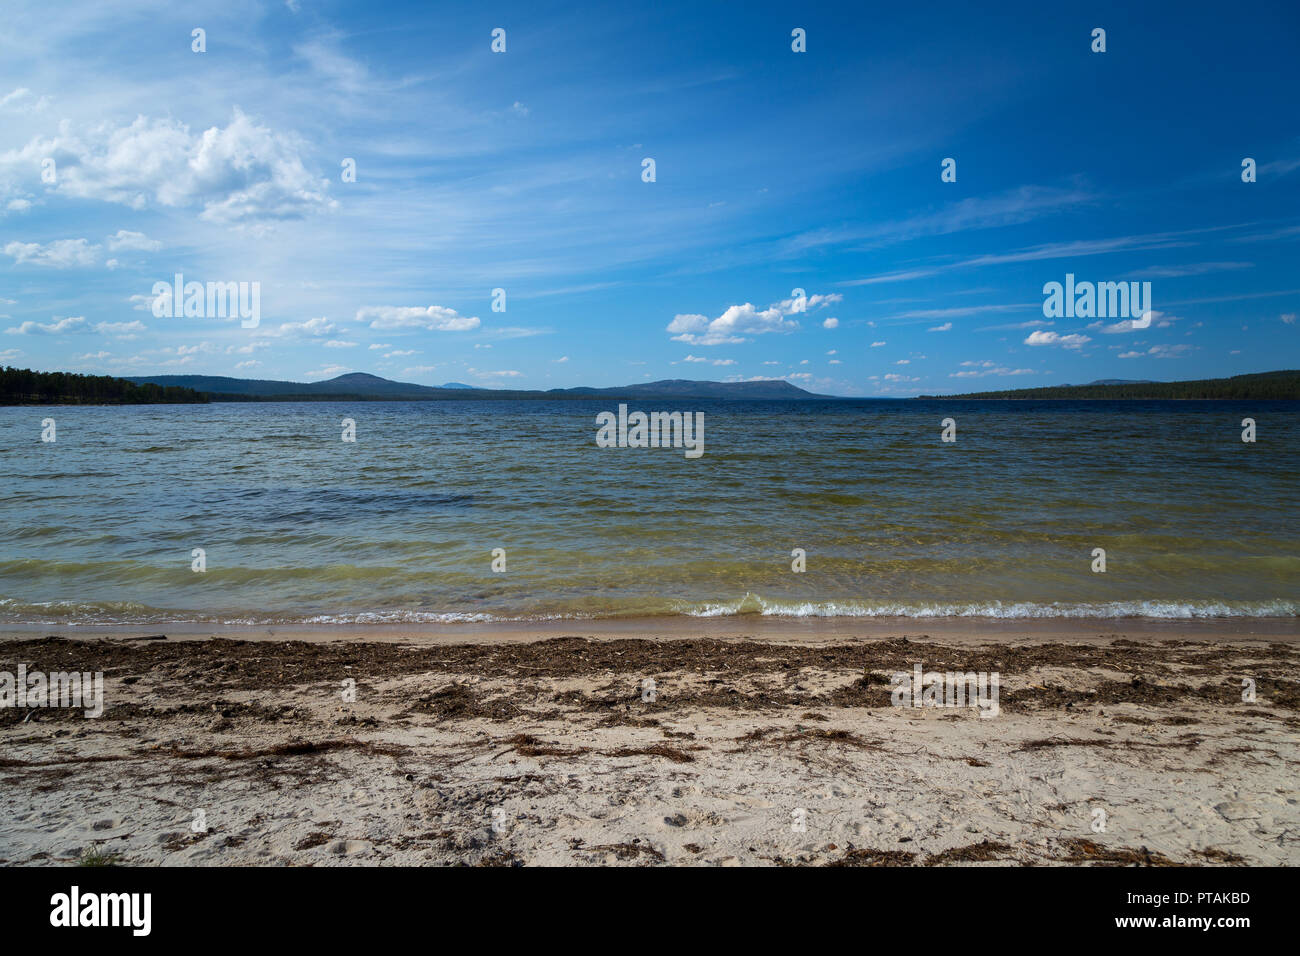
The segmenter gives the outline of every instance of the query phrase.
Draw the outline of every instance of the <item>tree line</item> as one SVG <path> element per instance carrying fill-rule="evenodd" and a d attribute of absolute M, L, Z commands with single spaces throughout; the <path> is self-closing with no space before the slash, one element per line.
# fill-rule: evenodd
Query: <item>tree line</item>
<path fill-rule="evenodd" d="M 9 367 L 0 368 L 0 404 L 7 405 L 208 403 L 206 393 L 183 387 L 140 384 L 118 377 L 58 372 L 45 372 Z"/>
<path fill-rule="evenodd" d="M 937 396 L 925 395 L 920 398 L 980 399 L 1245 399 L 1253 400 L 1300 399 L 1300 371 L 1293 370 L 1242 375 L 1229 378 L 1175 382 L 1140 382 L 1117 384 L 1069 385 Z"/>

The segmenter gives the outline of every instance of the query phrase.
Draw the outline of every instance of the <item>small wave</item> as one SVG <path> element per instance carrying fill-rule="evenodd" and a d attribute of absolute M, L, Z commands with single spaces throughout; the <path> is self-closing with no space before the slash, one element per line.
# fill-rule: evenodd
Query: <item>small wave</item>
<path fill-rule="evenodd" d="M 968 617 L 998 619 L 1115 618 L 1193 619 L 1227 617 L 1300 617 L 1300 602 L 1288 600 L 1230 603 L 1214 601 L 1124 601 L 1097 603 L 982 602 L 913 604 L 892 602 L 875 604 L 854 602 L 787 602 L 764 599 L 747 593 L 743 598 L 730 602 L 676 605 L 677 612 L 694 617 L 720 617 L 752 614 L 781 617 L 938 618 Z"/>
<path fill-rule="evenodd" d="M 158 608 L 134 602 L 83 603 L 67 601 L 30 603 L 0 598 L 0 623 L 11 625 L 118 626 L 181 624 L 248 626 L 521 623 L 553 621 L 592 621 L 634 617 L 678 617 L 713 618 L 751 615 L 782 618 L 888 618 L 911 619 L 972 618 L 1016 620 L 1079 618 L 1084 619 L 1120 619 L 1124 618 L 1178 620 L 1225 618 L 1291 618 L 1300 616 L 1300 602 L 1286 600 L 1230 603 L 1211 601 L 1126 601 L 1097 603 L 972 602 L 968 603 L 834 602 L 770 601 L 749 593 L 741 599 L 727 602 L 685 603 L 582 611 L 562 609 L 535 612 L 397 609 L 369 609 L 328 612 L 185 610 Z"/>

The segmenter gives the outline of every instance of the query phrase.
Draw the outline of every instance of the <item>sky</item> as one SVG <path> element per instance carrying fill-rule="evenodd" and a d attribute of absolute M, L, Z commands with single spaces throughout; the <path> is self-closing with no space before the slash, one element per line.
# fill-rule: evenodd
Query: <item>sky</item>
<path fill-rule="evenodd" d="M 312 382 L 356 370 L 408 382 L 523 388 L 618 385 L 670 378 L 728 381 L 781 378 L 820 394 L 910 396 L 1119 379 L 1192 379 L 1300 367 L 1300 56 L 1300 4 L 1287 0 L 1230 7 L 1198 3 L 852 4 L 693 2 L 656 4 L 353 2 L 337 0 L 6 0 L 0 18 L 0 365 L 118 375 L 205 374 Z M 258 325 L 225 315 L 155 316 L 155 284 L 258 282 Z M 1150 281 L 1150 303 L 1133 318 L 1045 314 L 1046 284 Z"/>

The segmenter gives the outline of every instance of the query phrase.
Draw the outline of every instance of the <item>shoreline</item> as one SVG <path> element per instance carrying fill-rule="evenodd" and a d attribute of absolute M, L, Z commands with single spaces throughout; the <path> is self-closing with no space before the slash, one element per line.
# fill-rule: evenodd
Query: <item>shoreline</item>
<path fill-rule="evenodd" d="M 1009 643 L 1038 642 L 1103 643 L 1120 636 L 1131 640 L 1258 641 L 1300 642 L 1300 618 L 1255 618 L 1245 617 L 1178 619 L 1134 618 L 912 618 L 785 617 L 750 614 L 708 618 L 676 616 L 659 617 L 432 623 L 235 625 L 195 623 L 59 625 L 0 624 L 0 643 L 56 636 L 75 640 L 147 638 L 165 634 L 168 640 L 204 640 L 216 638 L 252 641 L 447 643 L 530 642 L 549 638 L 579 636 L 598 640 L 631 639 L 664 640 L 707 639 L 788 642 L 869 642 L 905 636 L 959 643 L 998 641 Z"/>

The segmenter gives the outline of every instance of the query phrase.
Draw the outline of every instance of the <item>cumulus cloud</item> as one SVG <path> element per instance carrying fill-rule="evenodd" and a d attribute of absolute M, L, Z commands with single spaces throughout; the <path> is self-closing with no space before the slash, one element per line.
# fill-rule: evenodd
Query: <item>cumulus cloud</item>
<path fill-rule="evenodd" d="M 929 332 L 942 332 L 951 330 L 953 326 L 951 322 L 946 322 L 942 324 L 928 329 Z"/>
<path fill-rule="evenodd" d="M 19 326 L 7 329 L 6 334 L 27 334 L 48 335 L 81 332 L 87 331 L 89 327 L 85 317 L 80 317 L 55 318 L 54 322 L 44 324 L 32 321 L 25 321 Z"/>
<path fill-rule="evenodd" d="M 337 332 L 336 326 L 325 317 L 316 317 L 303 322 L 293 323 L 282 323 L 276 331 L 265 333 L 279 337 L 321 337 L 332 335 Z"/>
<path fill-rule="evenodd" d="M 59 268 L 88 267 L 96 262 L 100 249 L 98 245 L 90 243 L 86 238 L 55 240 L 46 244 L 12 241 L 3 246 L 3 252 L 14 259 L 17 264 L 28 264 L 50 268 Z"/>
<path fill-rule="evenodd" d="M 801 299 L 786 299 L 761 310 L 751 303 L 730 306 L 719 316 L 711 320 L 703 314 L 677 314 L 666 328 L 674 341 L 681 341 L 691 345 L 709 346 L 745 342 L 751 337 L 774 332 L 790 332 L 799 328 L 798 320 L 787 318 L 801 311 L 811 311 L 843 300 L 840 294 L 817 294 Z M 834 325 L 823 323 L 828 329 L 839 324 L 837 319 Z"/>
<path fill-rule="evenodd" d="M 837 328 L 839 324 L 838 318 L 832 317 L 828 317 L 822 323 L 824 328 L 831 329 Z"/>
<path fill-rule="evenodd" d="M 843 295 L 836 293 L 830 294 L 815 294 L 802 299 L 803 311 L 813 311 L 842 301 Z M 791 298 L 780 301 L 773 306 L 786 314 L 793 314 L 799 311 L 800 299 Z"/>
<path fill-rule="evenodd" d="M 1075 349 L 1080 348 L 1092 339 L 1088 336 L 1076 333 L 1064 335 L 1051 331 L 1035 330 L 1023 342 L 1027 345 L 1059 345 L 1065 348 Z"/>
<path fill-rule="evenodd" d="M 139 251 L 152 252 L 160 250 L 163 246 L 160 241 L 149 239 L 144 233 L 126 230 L 120 230 L 107 238 L 107 245 L 110 251 Z"/>
<path fill-rule="evenodd" d="M 369 323 L 370 328 L 387 330 L 418 329 L 437 331 L 466 331 L 479 328 L 480 318 L 460 316 L 455 309 L 432 305 L 427 307 L 366 306 L 356 312 L 357 321 Z"/>
<path fill-rule="evenodd" d="M 693 314 L 677 314 L 665 329 L 672 334 L 672 339 L 694 345 L 707 346 L 747 342 L 747 337 L 772 332 L 789 332 L 799 327 L 797 321 L 787 320 L 782 312 L 776 307 L 760 310 L 751 303 L 731 306 L 716 319 L 710 320 L 705 315 Z"/>
<path fill-rule="evenodd" d="M 301 159 L 301 145 L 291 136 L 272 131 L 235 109 L 229 124 L 195 133 L 174 118 L 154 119 L 139 115 L 129 126 L 106 122 L 79 129 L 69 120 L 62 121 L 54 137 L 36 137 L 20 149 L 0 154 L 0 170 L 14 180 L 37 173 L 44 158 L 55 159 L 58 176 L 50 190 L 66 196 L 115 203 L 138 209 L 152 205 L 200 209 L 199 219 L 231 226 L 301 218 L 337 205 L 327 196 L 328 181 L 311 175 Z"/>

